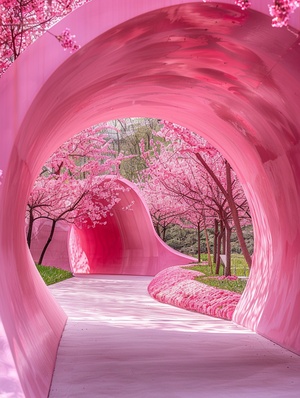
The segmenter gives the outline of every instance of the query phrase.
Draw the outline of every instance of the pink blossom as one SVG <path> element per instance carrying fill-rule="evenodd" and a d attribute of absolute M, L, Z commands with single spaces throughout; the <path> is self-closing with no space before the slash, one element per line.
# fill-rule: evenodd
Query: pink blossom
<path fill-rule="evenodd" d="M 72 137 L 53 153 L 44 165 L 41 173 L 35 182 L 33 189 L 28 199 L 26 216 L 28 224 L 28 231 L 27 240 L 30 247 L 33 223 L 38 219 L 46 219 L 51 220 L 55 228 L 56 222 L 63 220 L 75 224 L 79 227 L 83 224 L 89 228 L 99 224 L 106 225 L 106 219 L 112 215 L 112 208 L 121 201 L 119 193 L 129 190 L 121 186 L 118 182 L 120 163 L 125 157 L 119 155 L 110 149 L 110 137 L 101 132 L 107 128 L 105 124 L 92 127 Z M 123 210 L 129 210 L 132 204 L 127 203 Z M 106 178 L 107 170 L 110 170 L 110 177 Z"/>
<path fill-rule="evenodd" d="M 69 49 L 71 53 L 72 53 L 78 50 L 81 47 L 76 43 L 75 39 L 75 35 L 71 35 L 70 30 L 69 28 L 65 28 L 61 35 L 56 36 L 61 45 L 64 49 L 65 50 Z"/>
<path fill-rule="evenodd" d="M 89 0 L 69 0 L 65 1 L 51 0 L 30 0 L 32 1 L 0 0 L 0 52 L 1 56 L 0 69 L 0 76 L 21 53 L 32 43 L 66 15 Z M 67 30 L 57 37 L 62 44 L 63 48 L 70 49 L 73 53 L 78 47 L 73 37 Z"/>
<path fill-rule="evenodd" d="M 148 291 L 151 296 L 158 301 L 196 312 L 224 319 L 231 320 L 236 306 L 240 299 L 241 295 L 237 293 L 225 290 L 218 289 L 204 284 L 194 280 L 195 276 L 200 275 L 200 272 L 189 270 L 180 266 L 176 266 L 167 268 L 156 275 L 148 286 Z"/>
<path fill-rule="evenodd" d="M 237 5 L 243 10 L 245 10 L 251 6 L 251 2 L 247 0 L 236 0 L 235 3 Z"/>
<path fill-rule="evenodd" d="M 298 8 L 300 4 L 299 1 L 295 0 L 275 0 L 272 6 L 269 6 L 269 10 L 270 14 L 272 17 L 272 26 L 275 27 L 280 27 L 287 26 L 289 21 L 290 15 L 291 14 Z"/>

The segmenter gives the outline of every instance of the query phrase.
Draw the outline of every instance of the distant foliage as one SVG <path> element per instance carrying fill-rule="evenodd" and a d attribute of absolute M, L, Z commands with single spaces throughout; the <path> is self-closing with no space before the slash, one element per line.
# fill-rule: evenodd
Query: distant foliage
<path fill-rule="evenodd" d="M 197 257 L 198 251 L 197 230 L 190 228 L 183 228 L 179 225 L 173 224 L 168 227 L 166 233 L 165 242 L 171 247 L 185 254 Z M 252 224 L 247 226 L 243 227 L 243 232 L 248 249 L 251 255 L 253 252 L 254 246 L 253 229 Z M 231 248 L 233 253 L 241 254 L 241 249 L 237 237 L 234 231 L 231 236 Z M 201 245 L 200 247 L 201 253 L 206 253 L 207 249 L 205 237 L 203 231 L 201 233 Z M 211 252 L 213 252 L 214 238 L 214 231 L 209 228 L 209 241 Z M 232 263 L 234 263 L 234 259 L 232 259 Z"/>

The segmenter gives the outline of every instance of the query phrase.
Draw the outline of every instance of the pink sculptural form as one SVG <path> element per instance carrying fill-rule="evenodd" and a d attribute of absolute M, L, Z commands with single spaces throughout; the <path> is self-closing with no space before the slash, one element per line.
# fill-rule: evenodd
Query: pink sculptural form
<path fill-rule="evenodd" d="M 73 54 L 57 50 L 57 42 L 51 34 L 44 35 L 25 51 L 3 76 L 0 82 L 1 104 L 0 165 L 3 175 L 0 191 L 0 264 L 1 268 L 0 291 L 1 386 L 5 394 L 15 390 L 15 395 L 37 398 L 48 396 L 57 349 L 67 317 L 48 291 L 36 270 L 25 240 L 24 221 L 26 201 L 39 170 L 51 153 L 69 137 L 97 123 L 128 116 L 157 117 L 172 121 L 203 136 L 226 157 L 239 177 L 250 205 L 255 235 L 255 248 L 251 273 L 247 287 L 233 315 L 234 321 L 259 333 L 290 350 L 300 353 L 300 332 L 298 310 L 300 305 L 299 282 L 300 197 L 299 193 L 300 107 L 298 95 L 300 82 L 299 75 L 300 53 L 297 31 L 300 27 L 296 12 L 289 19 L 289 29 L 272 29 L 267 1 L 259 1 L 247 10 L 226 3 L 206 3 L 172 0 L 136 0 L 116 1 L 97 0 L 84 5 L 50 30 L 56 37 L 67 27 L 76 34 L 76 39 L 81 48 Z M 79 233 L 75 239 L 84 245 L 84 236 Z"/>
<path fill-rule="evenodd" d="M 43 264 L 69 270 L 74 274 L 114 274 L 137 275 L 154 275 L 168 266 L 192 263 L 196 259 L 184 255 L 168 247 L 155 233 L 149 212 L 135 185 L 124 179 L 119 179 L 115 182 L 120 186 L 119 197 L 120 201 L 113 206 L 105 219 L 93 227 L 87 223 L 72 225 L 65 222 L 60 222 L 55 231 L 54 236 L 44 258 Z M 34 259 L 37 261 L 48 237 L 51 224 L 46 219 L 36 223 L 35 233 L 33 235 L 30 249 Z M 99 191 L 101 191 L 101 185 L 105 184 L 107 179 L 99 179 Z"/>

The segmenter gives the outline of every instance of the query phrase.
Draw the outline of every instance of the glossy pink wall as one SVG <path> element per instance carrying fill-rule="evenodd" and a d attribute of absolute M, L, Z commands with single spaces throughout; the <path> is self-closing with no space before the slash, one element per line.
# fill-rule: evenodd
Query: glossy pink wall
<path fill-rule="evenodd" d="M 300 353 L 299 320 L 300 296 L 299 292 L 300 254 L 299 152 L 300 124 L 299 80 L 300 49 L 297 31 L 271 28 L 270 18 L 251 10 L 244 13 L 236 7 L 222 4 L 159 0 L 152 2 L 145 0 L 96 0 L 79 10 L 51 30 L 58 35 L 66 25 L 75 33 L 82 49 L 72 56 L 61 50 L 52 35 L 45 35 L 26 51 L 0 81 L 1 102 L 0 167 L 4 173 L 0 196 L 0 264 L 1 268 L 0 291 L 1 341 L 9 345 L 12 355 L 7 362 L 16 369 L 15 387 L 31 398 L 47 396 L 56 350 L 65 320 L 65 315 L 52 299 L 36 271 L 26 245 L 23 222 L 27 196 L 43 162 L 66 138 L 95 123 L 124 116 L 144 116 L 166 118 L 190 128 L 209 139 L 229 160 L 239 175 L 250 203 L 254 223 L 255 251 L 249 284 L 234 316 L 236 322 L 251 328 L 286 347 Z M 187 4 L 160 11 L 160 7 L 179 3 Z M 266 12 L 268 1 L 253 5 Z M 299 29 L 299 21 L 297 13 L 292 19 L 292 24 Z M 2 389 L 8 391 L 10 381 L 7 377 Z M 142 14 L 156 9 L 152 14 Z"/>
<path fill-rule="evenodd" d="M 94 228 L 87 228 L 83 226 L 79 228 L 73 227 L 70 232 L 69 243 L 69 254 L 71 271 L 75 274 L 103 274 L 154 275 L 169 266 L 191 263 L 197 261 L 193 258 L 182 254 L 168 247 L 157 235 L 154 229 L 149 212 L 136 186 L 123 178 L 117 182 L 128 191 L 118 192 L 121 201 L 112 208 L 112 216 L 105 219 L 106 224 L 99 224 Z M 130 210 L 123 209 L 130 206 Z"/>

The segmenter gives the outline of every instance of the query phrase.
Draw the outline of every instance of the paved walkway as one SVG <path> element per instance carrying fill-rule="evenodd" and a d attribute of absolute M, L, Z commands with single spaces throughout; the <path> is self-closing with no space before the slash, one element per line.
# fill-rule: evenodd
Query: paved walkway
<path fill-rule="evenodd" d="M 147 286 L 151 279 L 146 277 L 103 276 L 99 277 L 78 277 L 53 285 L 50 289 L 69 317 L 60 345 L 49 398 L 79 397 L 142 398 L 191 398 L 195 397 L 214 398 L 235 397 L 276 398 L 299 397 L 300 385 L 300 358 L 257 335 L 230 322 L 208 317 L 156 302 L 147 293 Z"/>

